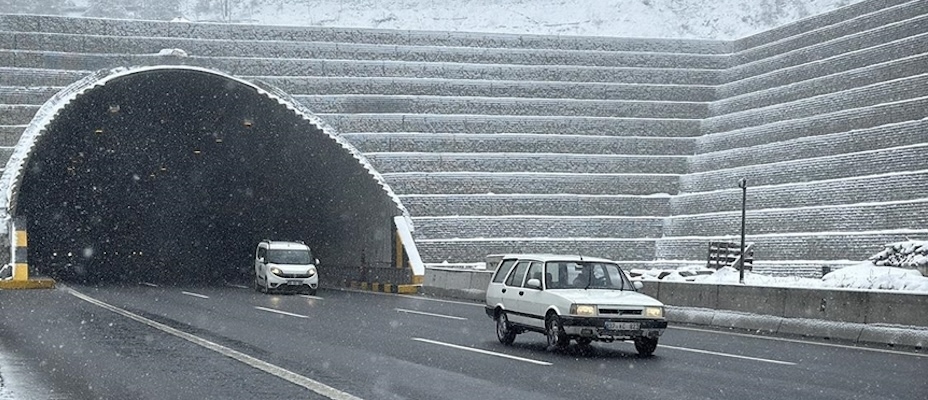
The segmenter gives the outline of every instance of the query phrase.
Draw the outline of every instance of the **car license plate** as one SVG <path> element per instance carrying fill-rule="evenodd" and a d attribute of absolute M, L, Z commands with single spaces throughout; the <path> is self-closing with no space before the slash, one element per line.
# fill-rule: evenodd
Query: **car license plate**
<path fill-rule="evenodd" d="M 623 322 L 605 321 L 605 329 L 609 330 L 618 331 L 623 331 L 638 330 L 640 326 L 640 323 L 630 322 Z"/>
<path fill-rule="evenodd" d="M 287 284 L 293 286 L 297 285 L 301 285 L 302 283 L 302 281 L 300 280 L 289 280 L 288 279 Z"/>

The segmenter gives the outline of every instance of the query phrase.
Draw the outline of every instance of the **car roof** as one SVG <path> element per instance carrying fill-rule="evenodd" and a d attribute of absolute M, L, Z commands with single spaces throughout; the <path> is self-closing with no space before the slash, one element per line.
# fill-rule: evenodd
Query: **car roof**
<path fill-rule="evenodd" d="M 603 258 L 585 256 L 574 254 L 561 254 L 539 253 L 513 253 L 511 254 L 505 254 L 491 255 L 487 257 L 498 257 L 498 259 L 523 259 L 547 262 L 552 261 L 574 261 L 572 262 L 587 261 L 615 263 L 615 261 Z"/>
<path fill-rule="evenodd" d="M 297 242 L 281 241 L 264 241 L 268 244 L 268 248 L 273 249 L 306 249 L 309 247 L 302 243 Z"/>

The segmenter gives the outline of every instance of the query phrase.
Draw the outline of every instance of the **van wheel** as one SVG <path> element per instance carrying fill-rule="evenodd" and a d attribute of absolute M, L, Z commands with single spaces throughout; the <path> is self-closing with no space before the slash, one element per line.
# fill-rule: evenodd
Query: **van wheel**
<path fill-rule="evenodd" d="M 577 338 L 576 341 L 579 345 L 584 346 L 588 346 L 592 343 L 592 339 L 590 338 Z"/>
<path fill-rule="evenodd" d="M 258 281 L 257 276 L 255 276 L 253 281 L 253 285 L 255 292 L 260 292 L 260 287 Z"/>
<path fill-rule="evenodd" d="M 266 278 L 264 284 L 261 288 L 261 292 L 265 294 L 267 294 L 270 292 L 269 285 L 269 284 Z"/>

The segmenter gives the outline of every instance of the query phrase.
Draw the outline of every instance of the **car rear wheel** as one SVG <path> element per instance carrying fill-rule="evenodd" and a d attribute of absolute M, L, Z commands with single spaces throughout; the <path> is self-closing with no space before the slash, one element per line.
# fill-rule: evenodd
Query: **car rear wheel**
<path fill-rule="evenodd" d="M 502 344 L 509 345 L 513 343 L 516 336 L 516 333 L 511 324 L 509 323 L 508 318 L 505 312 L 500 311 L 497 316 L 496 321 L 496 331 L 498 339 Z"/>
<path fill-rule="evenodd" d="M 545 331 L 549 348 L 549 349 L 566 347 L 569 343 L 570 339 L 565 332 L 558 315 L 552 312 L 547 315 L 545 323 L 546 328 Z"/>
<path fill-rule="evenodd" d="M 658 342 L 658 338 L 646 338 L 642 337 L 640 338 L 636 338 L 634 341 L 636 349 L 641 356 L 651 356 L 656 349 Z"/>
<path fill-rule="evenodd" d="M 590 338 L 577 338 L 576 340 L 579 345 L 583 346 L 587 346 L 591 344 L 592 343 L 592 339 Z"/>

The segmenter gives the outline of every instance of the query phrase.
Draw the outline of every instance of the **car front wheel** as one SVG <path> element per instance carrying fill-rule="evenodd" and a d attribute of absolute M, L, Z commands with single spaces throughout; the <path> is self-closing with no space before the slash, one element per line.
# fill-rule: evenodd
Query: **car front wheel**
<path fill-rule="evenodd" d="M 553 313 L 549 313 L 545 321 L 547 342 L 549 349 L 566 347 L 569 343 L 570 339 L 565 332 L 558 315 Z"/>
<path fill-rule="evenodd" d="M 647 338 L 641 337 L 634 340 L 636 349 L 641 356 L 651 356 L 656 349 L 658 342 L 658 338 Z"/>
<path fill-rule="evenodd" d="M 498 315 L 496 319 L 496 330 L 498 339 L 502 344 L 509 345 L 513 343 L 516 336 L 516 333 L 509 322 L 506 313 L 501 311 Z"/>

